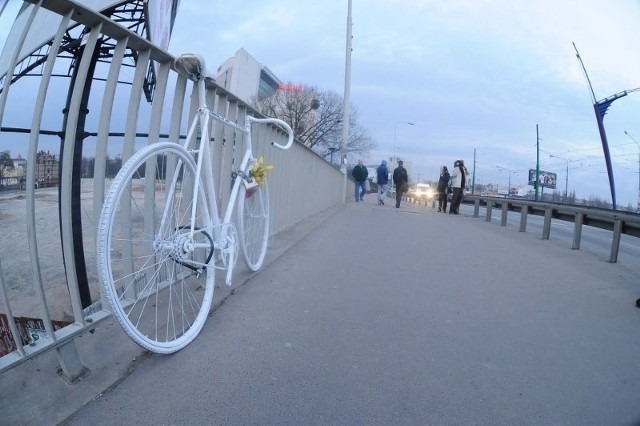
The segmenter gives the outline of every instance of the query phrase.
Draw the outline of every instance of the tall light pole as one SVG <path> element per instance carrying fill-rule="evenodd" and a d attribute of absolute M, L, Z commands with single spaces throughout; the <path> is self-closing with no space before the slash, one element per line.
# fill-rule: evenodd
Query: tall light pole
<path fill-rule="evenodd" d="M 624 133 L 637 145 L 639 150 L 638 153 L 638 176 L 639 180 L 638 187 L 638 196 L 637 203 L 636 212 L 640 213 L 640 143 L 638 143 L 625 129 Z"/>
<path fill-rule="evenodd" d="M 517 173 L 517 171 L 516 170 L 512 170 L 501 166 L 496 166 L 496 167 L 500 172 L 504 171 L 508 171 L 508 184 L 507 197 L 509 197 L 511 193 L 511 173 Z"/>
<path fill-rule="evenodd" d="M 402 149 L 398 146 L 394 146 L 394 149 L 392 157 L 392 169 L 393 171 L 396 160 L 396 151 Z"/>
<path fill-rule="evenodd" d="M 392 167 L 391 171 L 395 170 L 396 164 L 396 152 L 397 146 L 396 148 L 397 128 L 398 124 L 405 124 L 413 126 L 415 124 L 411 122 L 404 122 L 400 121 L 395 123 L 394 130 L 393 150 Z M 393 188 L 393 183 L 392 186 Z"/>
<path fill-rule="evenodd" d="M 568 165 L 571 160 L 558 156 L 549 153 L 549 157 L 556 158 L 563 160 L 566 162 L 566 168 L 565 185 L 565 189 L 564 202 L 567 203 L 568 199 L 568 176 L 569 170 Z"/>
<path fill-rule="evenodd" d="M 352 41 L 352 1 L 348 0 L 347 26 L 346 35 L 346 49 L 345 72 L 344 100 L 343 113 L 343 127 L 341 149 L 341 168 L 344 174 L 343 187 L 343 205 L 346 201 L 347 175 L 346 150 L 348 144 L 349 132 L 350 95 L 351 75 L 351 63 Z"/>

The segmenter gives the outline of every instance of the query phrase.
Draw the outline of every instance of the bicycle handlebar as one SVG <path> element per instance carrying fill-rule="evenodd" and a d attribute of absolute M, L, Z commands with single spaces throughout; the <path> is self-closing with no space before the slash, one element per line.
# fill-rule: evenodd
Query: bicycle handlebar
<path fill-rule="evenodd" d="M 282 145 L 275 142 L 271 142 L 271 145 L 279 149 L 284 150 L 288 149 L 292 146 L 294 139 L 294 135 L 293 131 L 289 125 L 284 121 L 280 119 L 274 118 L 263 118 L 263 119 L 247 116 L 247 120 L 257 123 L 269 123 L 277 125 L 283 128 L 287 132 L 288 136 L 288 140 L 286 144 Z"/>

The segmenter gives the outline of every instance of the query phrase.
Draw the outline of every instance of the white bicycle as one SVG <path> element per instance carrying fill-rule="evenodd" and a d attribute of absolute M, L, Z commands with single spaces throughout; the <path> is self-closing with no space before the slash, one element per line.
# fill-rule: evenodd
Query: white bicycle
<path fill-rule="evenodd" d="M 201 330 L 209 313 L 213 298 L 216 269 L 226 269 L 226 284 L 230 285 L 240 246 L 245 263 L 250 270 L 256 271 L 263 265 L 269 233 L 269 202 L 265 174 L 270 169 L 252 155 L 251 126 L 258 123 L 269 123 L 282 127 L 288 134 L 286 145 L 272 144 L 276 148 L 287 149 L 293 144 L 293 132 L 285 122 L 276 118 L 259 119 L 247 116 L 243 127 L 208 110 L 205 99 L 204 61 L 199 55 L 185 54 L 176 59 L 174 65 L 177 71 L 196 80 L 199 108 L 191 124 L 185 143 L 160 142 L 149 145 L 134 154 L 123 166 L 115 178 L 103 205 L 97 232 L 97 265 L 103 293 L 115 317 L 129 336 L 141 346 L 155 353 L 173 353 L 183 348 L 195 338 Z M 244 133 L 245 151 L 238 169 L 232 172 L 232 189 L 223 217 L 218 214 L 208 131 L 210 117 Z M 188 147 L 197 128 L 201 133 L 194 148 Z M 230 218 L 238 202 L 236 225 Z"/>

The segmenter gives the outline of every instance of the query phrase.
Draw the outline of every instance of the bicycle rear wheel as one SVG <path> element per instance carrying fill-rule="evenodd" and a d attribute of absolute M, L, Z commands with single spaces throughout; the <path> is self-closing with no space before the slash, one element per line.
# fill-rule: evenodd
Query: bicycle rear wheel
<path fill-rule="evenodd" d="M 263 263 L 266 252 L 269 233 L 269 199 L 266 178 L 263 186 L 256 186 L 248 189 L 242 184 L 238 196 L 238 227 L 241 249 L 245 263 L 251 271 L 256 271 L 260 269 Z"/>
<path fill-rule="evenodd" d="M 141 346 L 155 353 L 171 353 L 182 349 L 196 337 L 204 325 L 213 299 L 215 272 L 212 260 L 213 240 L 207 229 L 210 223 L 205 194 L 201 184 L 195 189 L 196 163 L 186 149 L 174 143 L 164 142 L 146 146 L 125 163 L 115 178 L 104 203 L 99 222 L 97 237 L 97 259 L 103 294 L 114 315 L 128 335 Z M 196 190 L 198 195 L 197 213 L 193 234 L 190 227 Z"/>

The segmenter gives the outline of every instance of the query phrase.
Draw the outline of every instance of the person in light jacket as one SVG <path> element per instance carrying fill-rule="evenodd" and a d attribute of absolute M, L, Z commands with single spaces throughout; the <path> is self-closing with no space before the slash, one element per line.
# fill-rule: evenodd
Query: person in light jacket
<path fill-rule="evenodd" d="M 468 172 L 464 164 L 463 160 L 456 160 L 451 175 L 453 193 L 449 213 L 450 214 L 459 214 L 459 207 L 462 201 L 463 192 L 466 182 L 468 176 Z"/>

